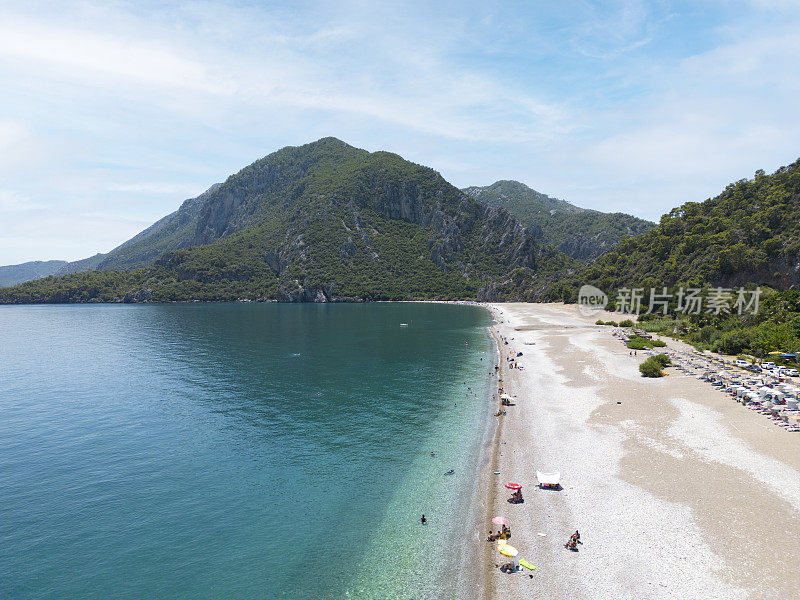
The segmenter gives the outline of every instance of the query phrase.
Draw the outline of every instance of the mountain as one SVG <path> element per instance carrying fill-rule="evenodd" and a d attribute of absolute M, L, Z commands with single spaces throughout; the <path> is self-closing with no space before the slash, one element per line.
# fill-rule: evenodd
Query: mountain
<path fill-rule="evenodd" d="M 55 260 L 48 261 L 35 261 L 27 262 L 15 265 L 0 266 L 0 287 L 14 285 L 28 281 L 55 274 L 60 268 L 67 264 L 67 261 Z"/>
<path fill-rule="evenodd" d="M 65 264 L 54 273 L 57 276 L 91 270 L 95 270 L 99 264 L 103 261 L 107 254 L 98 253 L 90 257 L 76 261 L 72 261 Z"/>
<path fill-rule="evenodd" d="M 623 237 L 639 235 L 654 227 L 654 223 L 621 213 L 608 213 L 577 207 L 563 200 L 556 199 L 536 191 L 517 181 L 499 181 L 489 186 L 464 188 L 464 193 L 487 205 L 505 208 L 530 230 L 535 239 L 545 245 L 551 246 L 576 259 L 586 261 L 594 258 L 616 246 Z"/>
<path fill-rule="evenodd" d="M 627 286 L 644 288 L 680 285 L 699 287 L 705 284 L 724 287 L 736 287 L 751 283 L 782 290 L 796 288 L 800 283 L 800 159 L 770 175 L 758 170 L 753 179 L 744 179 L 728 185 L 720 195 L 706 201 L 685 203 L 662 217 L 658 226 L 642 235 L 623 240 L 617 247 L 551 289 L 550 297 L 571 297 L 581 284 L 590 283 L 608 292 Z"/>
<path fill-rule="evenodd" d="M 524 275 L 541 291 L 562 271 L 577 266 L 569 257 L 537 244 L 523 225 L 504 209 L 483 205 L 444 180 L 432 169 L 406 161 L 394 153 L 362 151 L 332 137 L 308 145 L 283 148 L 241 170 L 105 256 L 93 271 L 43 279 L 0 291 L 0 302 L 151 300 L 220 300 L 268 298 L 286 301 L 316 301 L 374 299 L 471 298 L 494 282 Z"/>

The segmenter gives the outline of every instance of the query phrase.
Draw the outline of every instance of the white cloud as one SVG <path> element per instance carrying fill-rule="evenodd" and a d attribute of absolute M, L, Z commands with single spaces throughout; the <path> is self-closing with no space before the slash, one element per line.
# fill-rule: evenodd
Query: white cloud
<path fill-rule="evenodd" d="M 655 64 L 649 92 L 621 104 L 621 108 L 592 116 L 606 119 L 606 125 L 597 129 L 598 135 L 578 145 L 570 144 L 586 180 L 555 183 L 562 189 L 573 188 L 567 198 L 576 203 L 605 210 L 623 210 L 653 219 L 684 202 L 702 200 L 720 193 L 727 183 L 752 175 L 757 168 L 770 171 L 795 160 L 799 154 L 800 122 L 794 117 L 800 90 L 800 70 L 795 57 L 800 55 L 800 41 L 792 24 L 764 28 L 754 27 L 747 34 L 738 27 L 725 30 L 726 40 L 715 47 L 671 65 Z M 637 73 L 636 77 L 644 81 L 647 73 Z"/>
<path fill-rule="evenodd" d="M 44 208 L 44 206 L 33 201 L 25 195 L 17 191 L 13 190 L 0 189 L 0 213 L 28 211 Z"/>
<path fill-rule="evenodd" d="M 116 79 L 125 79 L 148 84 L 218 92 L 222 90 L 222 86 L 209 81 L 207 69 L 199 62 L 179 56 L 162 41 L 128 36 L 122 37 L 98 34 L 86 29 L 67 29 L 12 17 L 3 19 L 0 23 L 0 55 L 17 59 L 30 59 L 58 64 L 63 68 L 92 71 Z"/>
<path fill-rule="evenodd" d="M 541 100 L 482 73 L 465 69 L 456 70 L 441 56 L 447 41 L 420 40 L 419 46 L 397 35 L 375 35 L 372 20 L 362 21 L 360 30 L 337 25 L 323 27 L 304 35 L 284 35 L 267 31 L 263 38 L 254 38 L 248 53 L 232 52 L 224 46 L 207 46 L 202 39 L 180 32 L 168 41 L 141 35 L 142 22 L 131 15 L 128 23 L 105 35 L 73 25 L 49 24 L 11 16 L 0 20 L 0 57 L 29 61 L 31 68 L 56 81 L 75 81 L 119 95 L 122 84 L 126 95 L 182 113 L 204 107 L 218 113 L 221 102 L 229 110 L 319 110 L 331 113 L 348 113 L 459 140 L 488 141 L 535 140 L 550 136 L 565 120 L 564 108 Z M 363 55 L 353 56 L 352 43 L 366 46 Z M 231 28 L 246 28 L 249 24 L 230 22 Z M 521 112 L 528 118 L 521 122 L 517 118 Z"/>
<path fill-rule="evenodd" d="M 582 16 L 570 30 L 570 45 L 579 52 L 591 58 L 608 59 L 641 48 L 652 41 L 652 16 L 646 3 L 641 0 L 617 0 L 594 5 L 588 2 L 582 3 Z"/>

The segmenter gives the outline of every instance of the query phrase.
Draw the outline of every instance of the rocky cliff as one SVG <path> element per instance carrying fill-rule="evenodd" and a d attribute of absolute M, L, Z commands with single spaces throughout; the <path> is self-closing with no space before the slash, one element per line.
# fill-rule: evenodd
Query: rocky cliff
<path fill-rule="evenodd" d="M 130 275 L 84 276 L 84 289 L 66 290 L 59 288 L 58 297 L 122 297 L 135 300 L 269 298 L 287 301 L 333 301 L 363 299 L 449 298 L 475 297 L 481 288 L 515 270 L 523 270 L 531 277 L 569 265 L 569 258 L 539 246 L 527 229 L 502 207 L 484 205 L 445 181 L 438 172 L 387 152 L 369 152 L 352 147 L 334 138 L 326 138 L 305 146 L 284 148 L 250 165 L 161 220 L 99 261 L 97 269 L 148 267 L 131 271 Z"/>
<path fill-rule="evenodd" d="M 539 243 L 555 248 L 571 257 L 586 262 L 614 248 L 624 237 L 642 234 L 654 227 L 654 223 L 621 213 L 607 213 L 577 207 L 563 200 L 553 198 L 536 191 L 517 181 L 499 181 L 489 186 L 464 188 L 464 192 L 486 205 L 505 208 L 526 227 Z"/>

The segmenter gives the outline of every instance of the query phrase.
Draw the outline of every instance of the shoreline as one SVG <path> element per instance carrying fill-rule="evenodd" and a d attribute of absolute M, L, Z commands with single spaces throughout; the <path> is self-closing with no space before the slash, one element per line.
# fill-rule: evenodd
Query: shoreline
<path fill-rule="evenodd" d="M 668 377 L 651 381 L 640 377 L 637 364 L 647 356 L 634 357 L 607 331 L 565 304 L 484 304 L 494 321 L 492 330 L 506 393 L 518 398 L 495 429 L 478 478 L 485 510 L 479 530 L 483 598 L 527 598 L 533 595 L 591 600 L 608 598 L 765 599 L 789 597 L 797 591 L 796 566 L 800 560 L 800 496 L 792 482 L 800 481 L 800 436 L 766 424 L 761 417 L 704 383 L 671 369 Z M 501 557 L 484 536 L 495 513 L 511 519 L 512 545 L 538 569 L 508 576 L 494 567 Z M 557 493 L 536 489 L 535 469 L 561 471 L 563 489 Z M 524 487 L 525 504 L 506 504 L 502 483 L 518 480 Z M 518 361 L 525 370 L 509 369 L 501 353 L 510 347 L 525 354 Z M 581 531 L 583 544 L 575 554 L 562 547 L 575 528 Z M 503 345 L 498 336 L 508 337 L 510 346 Z M 668 347 L 678 345 L 667 337 Z"/>
<path fill-rule="evenodd" d="M 468 597 L 474 600 L 484 600 L 488 597 L 484 593 L 486 585 L 484 572 L 477 569 L 484 563 L 485 555 L 480 543 L 485 537 L 481 535 L 489 508 L 486 501 L 485 491 L 487 483 L 484 479 L 486 471 L 492 466 L 492 449 L 496 447 L 497 423 L 491 422 L 496 396 L 497 376 L 493 372 L 484 375 L 485 393 L 480 400 L 483 404 L 479 405 L 478 410 L 485 414 L 486 418 L 478 425 L 473 443 L 473 456 L 471 465 L 478 476 L 470 481 L 465 481 L 460 497 L 468 496 L 468 502 L 464 509 L 464 519 L 453 524 L 454 529 L 461 527 L 461 532 L 453 539 L 452 554 L 458 562 L 458 576 L 455 582 L 445 587 L 452 592 L 452 597 L 458 599 Z M 492 332 L 493 320 L 484 328 L 490 355 L 494 361 L 498 361 L 498 352 Z M 496 362 L 487 361 L 491 370 Z M 468 525 L 464 536 L 464 523 Z M 451 597 L 446 594 L 442 597 Z"/>
<path fill-rule="evenodd" d="M 493 515 L 493 507 L 497 505 L 499 500 L 499 488 L 497 484 L 499 476 L 493 474 L 499 469 L 500 447 L 500 441 L 503 437 L 505 417 L 491 417 L 496 420 L 494 431 L 491 441 L 491 449 L 488 457 L 488 464 L 483 474 L 485 483 L 483 488 L 486 492 L 483 515 L 484 530 L 488 531 Z M 492 566 L 496 563 L 495 546 L 479 536 L 479 541 L 483 546 L 483 575 L 482 580 L 483 598 L 493 598 L 492 573 Z M 500 383 L 504 382 L 503 374 L 505 370 L 502 358 L 501 340 L 494 326 L 496 322 L 495 316 L 491 310 L 493 322 L 489 329 L 495 348 L 495 358 L 499 367 L 497 374 L 493 377 L 494 390 L 498 391 L 494 405 L 498 406 Z"/>
<path fill-rule="evenodd" d="M 380 524 L 365 538 L 363 555 L 356 562 L 352 577 L 342 587 L 343 596 L 358 598 L 421 600 L 445 599 L 456 600 L 464 597 L 478 558 L 475 543 L 465 543 L 465 523 L 473 521 L 482 497 L 474 483 L 474 473 L 479 467 L 488 427 L 486 416 L 490 410 L 493 382 L 489 372 L 489 365 L 495 352 L 493 342 L 488 333 L 486 313 L 474 310 L 477 322 L 455 334 L 452 345 L 440 341 L 442 357 L 454 350 L 458 354 L 465 350 L 463 332 L 468 334 L 467 361 L 456 357 L 446 360 L 460 364 L 448 376 L 436 375 L 445 387 L 434 392 L 445 402 L 431 417 L 433 425 L 417 448 L 403 481 L 394 488 Z M 427 516 L 427 524 L 420 529 L 420 512 Z M 454 474 L 443 477 L 443 472 L 451 466 L 456 470 Z"/>

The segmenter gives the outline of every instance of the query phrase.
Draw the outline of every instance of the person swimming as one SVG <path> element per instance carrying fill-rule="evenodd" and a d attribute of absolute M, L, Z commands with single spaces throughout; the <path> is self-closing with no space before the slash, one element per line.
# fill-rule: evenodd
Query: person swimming
<path fill-rule="evenodd" d="M 420 519 L 421 523 L 421 524 L 425 525 L 427 522 L 427 520 L 424 514 L 423 513 Z"/>
<path fill-rule="evenodd" d="M 445 474 L 447 475 L 451 475 L 454 474 L 454 470 L 452 469 L 448 470 Z"/>

